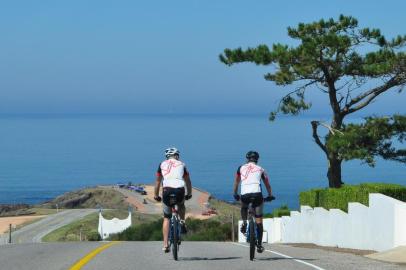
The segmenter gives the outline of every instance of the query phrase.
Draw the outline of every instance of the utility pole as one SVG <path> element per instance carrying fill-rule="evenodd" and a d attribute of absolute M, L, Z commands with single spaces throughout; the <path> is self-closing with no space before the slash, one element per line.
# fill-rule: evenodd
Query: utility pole
<path fill-rule="evenodd" d="M 234 225 L 234 216 L 232 212 L 231 217 L 231 234 L 232 232 L 231 238 L 232 242 L 235 242 L 235 237 L 234 228 L 235 230 Z"/>
<path fill-rule="evenodd" d="M 11 244 L 12 240 L 11 236 L 12 228 L 12 224 L 9 224 L 9 238 L 8 243 Z"/>

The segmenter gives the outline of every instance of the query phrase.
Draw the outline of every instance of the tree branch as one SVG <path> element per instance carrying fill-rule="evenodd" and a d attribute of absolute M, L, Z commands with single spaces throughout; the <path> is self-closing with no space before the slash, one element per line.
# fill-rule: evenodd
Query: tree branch
<path fill-rule="evenodd" d="M 350 114 L 359 110 L 365 107 L 371 103 L 377 96 L 395 86 L 399 84 L 397 77 L 393 77 L 386 83 L 385 84 L 365 92 L 365 93 L 361 94 L 354 98 L 344 107 L 343 112 L 344 115 Z M 351 108 L 351 106 L 355 105 L 362 101 L 364 101 L 363 102 L 356 106 Z"/>
<path fill-rule="evenodd" d="M 341 134 L 342 136 L 343 132 L 337 129 L 332 128 L 331 126 L 326 123 L 318 121 L 317 122 L 318 124 L 323 126 L 329 130 L 332 135 L 335 135 L 335 132 L 337 132 Z"/>
<path fill-rule="evenodd" d="M 284 99 L 292 95 L 293 94 L 297 93 L 301 91 L 305 91 L 307 87 L 318 82 L 318 80 L 313 80 L 301 86 L 296 88 L 296 89 L 288 93 L 283 97 L 280 99 L 279 103 L 278 108 L 280 108 L 282 103 Z"/>
<path fill-rule="evenodd" d="M 323 150 L 326 155 L 328 155 L 328 151 L 326 147 L 321 141 L 319 136 L 317 132 L 317 130 L 319 123 L 318 121 L 313 121 L 311 122 L 313 133 L 312 135 L 317 145 Z"/>

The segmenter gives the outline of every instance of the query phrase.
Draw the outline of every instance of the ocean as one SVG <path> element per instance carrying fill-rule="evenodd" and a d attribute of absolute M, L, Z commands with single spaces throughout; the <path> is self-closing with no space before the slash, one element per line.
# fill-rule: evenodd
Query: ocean
<path fill-rule="evenodd" d="M 102 184 L 114 184 L 119 182 L 152 183 L 159 163 L 164 159 L 163 150 L 168 147 L 175 146 L 181 151 L 181 159 L 186 163 L 191 175 L 193 185 L 208 191 L 215 197 L 227 201 L 232 200 L 232 186 L 236 170 L 244 161 L 245 153 L 249 150 L 257 150 L 261 157 L 259 162 L 268 172 L 276 200 L 266 207 L 267 211 L 285 204 L 294 209 L 298 207 L 298 196 L 300 191 L 327 186 L 326 171 L 327 163 L 321 151 L 312 140 L 310 121 L 315 118 L 297 117 L 283 117 L 272 123 L 268 121 L 266 115 L 245 116 L 240 115 L 129 115 L 0 115 L 0 203 L 26 203 L 33 204 L 48 200 L 66 191 Z M 371 168 L 357 160 L 343 164 L 343 179 L 345 183 L 378 182 L 406 184 L 406 165 L 379 159 L 375 168 Z"/>

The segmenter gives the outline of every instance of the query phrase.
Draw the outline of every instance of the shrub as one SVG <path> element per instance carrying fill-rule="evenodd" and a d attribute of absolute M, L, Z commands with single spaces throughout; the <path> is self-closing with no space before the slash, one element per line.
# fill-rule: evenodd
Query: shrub
<path fill-rule="evenodd" d="M 214 220 L 200 220 L 188 218 L 186 221 L 188 232 L 183 238 L 184 240 L 195 241 L 226 241 L 231 239 L 231 223 L 224 223 Z M 133 226 L 118 234 L 112 235 L 110 239 L 114 240 L 131 241 L 158 241 L 162 240 L 162 218 L 160 220 Z"/>
<path fill-rule="evenodd" d="M 282 205 L 281 207 L 274 209 L 272 213 L 268 213 L 263 216 L 265 218 L 281 217 L 284 216 L 290 216 L 290 210 L 287 205 Z"/>
<path fill-rule="evenodd" d="M 231 236 L 231 223 L 220 223 L 219 221 L 211 220 L 202 220 L 192 219 L 188 218 L 186 222 L 188 230 L 188 234 L 184 238 L 185 240 L 196 241 L 225 241 L 230 240 Z"/>
<path fill-rule="evenodd" d="M 359 185 L 344 185 L 340 188 L 336 189 L 332 188 L 318 189 L 314 189 L 307 191 L 301 192 L 299 196 L 300 204 L 303 205 L 307 205 L 313 207 L 321 207 L 328 209 L 336 208 L 348 212 L 348 202 L 358 202 L 368 206 L 369 202 L 369 193 L 380 193 L 398 200 L 406 202 L 406 187 L 401 185 L 381 183 L 364 183 Z"/>
<path fill-rule="evenodd" d="M 90 241 L 100 241 L 101 239 L 100 235 L 99 235 L 98 231 L 90 231 L 87 236 L 87 240 Z"/>
<path fill-rule="evenodd" d="M 68 234 L 66 237 L 66 241 L 78 241 L 79 239 L 79 237 L 77 235 L 73 234 Z"/>
<path fill-rule="evenodd" d="M 131 241 L 153 241 L 162 240 L 162 219 L 161 219 L 148 223 L 144 223 L 134 226 L 132 226 L 120 233 L 112 236 L 111 237 L 112 240 Z"/>

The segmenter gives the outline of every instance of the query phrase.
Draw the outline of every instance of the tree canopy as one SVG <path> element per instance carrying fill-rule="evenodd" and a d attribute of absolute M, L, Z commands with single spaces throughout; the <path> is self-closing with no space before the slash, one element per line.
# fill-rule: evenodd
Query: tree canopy
<path fill-rule="evenodd" d="M 379 155 L 387 159 L 405 162 L 405 150 L 396 150 L 390 142 L 393 135 L 403 142 L 406 129 L 405 117 L 400 115 L 389 118 L 367 118 L 363 124 L 356 124 L 344 125 L 343 121 L 345 117 L 366 107 L 383 93 L 392 89 L 401 92 L 406 82 L 406 35 L 400 35 L 392 39 L 387 39 L 379 29 L 363 28 L 359 27 L 357 19 L 350 16 L 339 15 L 338 20 L 331 19 L 308 23 L 299 23 L 297 27 L 288 27 L 288 36 L 298 41 L 298 46 L 290 46 L 276 42 L 271 48 L 266 45 L 260 45 L 254 48 L 225 49 L 219 57 L 221 62 L 230 66 L 237 63 L 248 62 L 271 67 L 269 72 L 264 75 L 265 79 L 273 82 L 277 85 L 291 87 L 289 91 L 280 101 L 279 105 L 270 113 L 270 120 L 274 120 L 278 113 L 296 115 L 303 111 L 311 108 L 311 101 L 306 98 L 307 91 L 321 91 L 327 95 L 332 112 L 332 120 L 329 125 L 316 121 L 312 121 L 313 138 L 329 159 L 329 170 L 334 162 L 337 172 L 330 172 L 337 177 L 332 180 L 329 174 L 330 185 L 341 186 L 341 161 L 357 158 L 366 161 L 370 166 L 374 164 L 373 156 Z M 329 133 L 324 139 L 319 136 L 317 129 L 321 123 L 329 129 Z"/>

